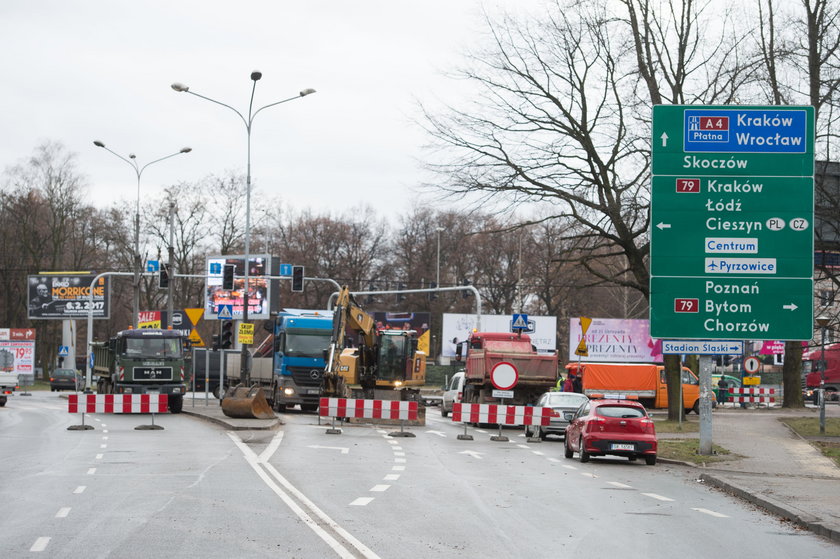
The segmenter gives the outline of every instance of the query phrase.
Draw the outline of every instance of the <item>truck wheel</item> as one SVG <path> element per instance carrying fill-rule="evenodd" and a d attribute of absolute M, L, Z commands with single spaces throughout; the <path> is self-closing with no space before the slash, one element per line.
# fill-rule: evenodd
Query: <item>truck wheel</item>
<path fill-rule="evenodd" d="M 170 395 L 168 401 L 168 405 L 170 413 L 176 414 L 181 413 L 183 404 L 183 395 Z"/>

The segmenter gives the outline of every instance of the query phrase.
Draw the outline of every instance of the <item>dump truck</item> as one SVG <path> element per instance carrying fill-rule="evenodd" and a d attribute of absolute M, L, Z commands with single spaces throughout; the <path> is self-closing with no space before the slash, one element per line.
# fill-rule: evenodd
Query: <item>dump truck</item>
<path fill-rule="evenodd" d="M 145 329 L 120 331 L 106 342 L 92 342 L 92 350 L 94 355 L 93 374 L 98 375 L 97 392 L 101 394 L 146 394 L 155 393 L 168 395 L 169 412 L 180 413 L 183 405 L 183 397 L 186 392 L 185 357 L 186 338 L 179 330 Z"/>
<path fill-rule="evenodd" d="M 539 353 L 533 345 L 528 334 L 503 332 L 472 332 L 467 340 L 459 342 L 455 339 L 456 349 L 456 361 L 465 357 L 465 384 L 462 402 L 467 403 L 500 403 L 500 399 L 493 396 L 494 387 L 491 381 L 491 373 L 497 364 L 506 363 L 512 364 L 518 374 L 518 379 L 512 390 L 513 398 L 505 398 L 504 404 L 523 405 L 534 404 L 541 394 L 551 389 L 556 383 L 558 371 L 558 357 L 556 353 Z"/>
<path fill-rule="evenodd" d="M 615 397 L 636 399 L 647 408 L 668 408 L 668 398 L 666 378 L 664 366 L 655 364 L 633 363 L 571 363 L 566 367 L 570 374 L 582 375 L 583 393 L 590 397 L 609 398 Z M 699 414 L 699 379 L 689 368 L 682 367 L 682 382 L 683 404 L 686 413 L 693 411 Z"/>
<path fill-rule="evenodd" d="M 803 355 L 802 362 L 803 392 L 806 398 L 817 401 L 816 393 L 821 387 L 826 390 L 826 401 L 836 401 L 840 392 L 840 344 L 833 344 L 825 347 L 825 349 L 819 348 L 812 349 Z M 825 367 L 823 372 L 820 364 L 824 359 Z"/>

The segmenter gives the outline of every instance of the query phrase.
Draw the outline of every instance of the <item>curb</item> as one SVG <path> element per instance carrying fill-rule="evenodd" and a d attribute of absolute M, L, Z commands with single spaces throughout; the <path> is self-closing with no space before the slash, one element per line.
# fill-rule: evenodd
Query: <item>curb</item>
<path fill-rule="evenodd" d="M 787 520 L 818 535 L 825 537 L 834 542 L 840 542 L 840 530 L 827 526 L 818 518 L 811 515 L 792 511 L 783 504 L 772 499 L 753 495 L 749 490 L 711 475 L 704 473 L 699 478 L 704 482 L 752 504 L 759 506 L 782 519 Z"/>
<path fill-rule="evenodd" d="M 181 413 L 192 417 L 196 417 L 214 424 L 220 425 L 230 430 L 236 431 L 259 430 L 276 430 L 279 426 L 283 424 L 282 420 L 278 419 L 271 420 L 271 424 L 264 425 L 248 426 L 234 425 L 225 420 L 182 409 Z"/>

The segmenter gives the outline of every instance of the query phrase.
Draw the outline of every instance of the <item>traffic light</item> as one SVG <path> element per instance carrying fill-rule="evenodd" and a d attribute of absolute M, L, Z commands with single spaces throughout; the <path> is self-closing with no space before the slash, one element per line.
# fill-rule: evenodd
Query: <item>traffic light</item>
<path fill-rule="evenodd" d="M 367 295 L 364 302 L 367 305 L 373 304 L 375 301 L 375 299 L 373 295 Z M 369 283 L 367 290 L 370 291 L 374 291 L 375 287 L 373 283 Z"/>
<path fill-rule="evenodd" d="M 428 295 L 428 299 L 431 301 L 437 300 L 439 295 L 435 292 L 429 292 Z M 429 287 L 431 289 L 436 289 L 439 285 L 435 282 L 430 282 Z"/>
<path fill-rule="evenodd" d="M 212 351 L 218 351 L 220 348 L 221 343 L 220 340 L 220 335 L 216 334 L 212 336 Z"/>
<path fill-rule="evenodd" d="M 398 293 L 396 299 L 398 303 L 402 302 L 406 299 L 406 295 L 402 293 Z M 399 283 L 398 286 L 398 290 L 402 290 L 406 289 L 406 285 L 403 283 Z"/>
<path fill-rule="evenodd" d="M 291 292 L 304 292 L 304 266 L 292 266 L 292 281 Z"/>
<path fill-rule="evenodd" d="M 223 349 L 229 349 L 233 347 L 234 325 L 234 321 L 224 321 L 222 325 L 222 330 L 220 342 L 220 347 Z"/>
<path fill-rule="evenodd" d="M 235 265 L 231 264 L 225 264 L 223 268 L 223 275 L 222 288 L 225 290 L 234 290 L 234 279 Z"/>
<path fill-rule="evenodd" d="M 169 285 L 169 265 L 163 262 L 160 267 L 159 274 L 159 289 L 168 289 Z"/>
<path fill-rule="evenodd" d="M 463 290 L 462 293 L 462 298 L 466 299 L 467 298 L 471 297 L 474 293 L 470 290 Z M 462 286 L 466 286 L 473 285 L 471 281 L 465 278 L 462 282 Z"/>

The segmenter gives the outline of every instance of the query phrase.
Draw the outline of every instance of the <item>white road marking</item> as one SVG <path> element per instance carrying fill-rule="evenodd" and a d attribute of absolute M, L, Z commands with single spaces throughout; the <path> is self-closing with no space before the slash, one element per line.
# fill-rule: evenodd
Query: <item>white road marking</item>
<path fill-rule="evenodd" d="M 391 448 L 395 451 L 399 451 L 403 450 L 401 446 L 395 446 Z"/>
<path fill-rule="evenodd" d="M 379 484 L 370 489 L 371 492 L 383 492 L 388 490 L 391 486 L 386 484 Z"/>
<path fill-rule="evenodd" d="M 631 489 L 633 488 L 629 485 L 624 484 L 619 482 L 610 481 L 606 482 L 610 485 L 620 488 L 625 489 Z"/>
<path fill-rule="evenodd" d="M 369 559 L 380 559 L 375 553 L 336 523 L 296 488 L 291 484 L 268 462 L 260 462 L 256 454 L 233 432 L 227 432 L 228 435 L 242 452 L 245 459 L 267 486 L 311 529 L 341 557 L 351 559 L 357 556 L 337 541 L 328 533 L 287 494 L 272 478 L 276 479 L 282 486 L 328 526 L 343 538 L 363 556 Z"/>
<path fill-rule="evenodd" d="M 45 550 L 50 541 L 51 537 L 39 537 L 35 542 L 30 549 L 31 552 L 40 552 Z"/>
<path fill-rule="evenodd" d="M 103 430 L 103 433 L 107 433 L 110 431 L 106 430 Z"/>
<path fill-rule="evenodd" d="M 92 475 L 95 474 L 96 470 L 96 468 L 89 468 L 87 472 L 88 475 Z"/>
<path fill-rule="evenodd" d="M 101 443 L 100 448 L 103 449 L 107 448 L 107 444 L 102 444 Z"/>
<path fill-rule="evenodd" d="M 396 463 L 405 463 L 406 461 L 406 459 L 404 458 L 395 458 L 394 461 Z"/>
<path fill-rule="evenodd" d="M 66 518 L 69 514 L 71 507 L 63 507 L 56 513 L 55 518 Z"/>
<path fill-rule="evenodd" d="M 520 448 L 527 449 L 531 448 L 526 444 L 517 444 L 516 446 Z"/>
<path fill-rule="evenodd" d="M 279 446 L 283 438 L 284 433 L 283 431 L 279 431 L 268 445 L 259 456 L 259 460 L 262 462 L 267 462 L 273 455 Z"/>
<path fill-rule="evenodd" d="M 398 445 L 399 443 L 397 441 L 390 439 L 386 439 L 387 442 L 392 445 Z"/>
<path fill-rule="evenodd" d="M 389 434 L 388 433 L 387 431 L 379 429 L 377 429 L 377 433 L 385 435 Z"/>
<path fill-rule="evenodd" d="M 538 451 L 534 450 L 532 453 L 539 456 L 544 456 L 544 453 L 542 451 Z"/>
<path fill-rule="evenodd" d="M 95 458 L 95 459 L 99 460 L 103 458 L 104 455 L 102 454 L 97 454 Z"/>
<path fill-rule="evenodd" d="M 446 434 L 440 431 L 432 430 L 427 430 L 426 433 L 431 433 L 443 438 L 446 438 L 447 436 Z"/>
<path fill-rule="evenodd" d="M 374 500 L 374 498 L 368 497 L 361 497 L 354 500 L 354 501 L 350 503 L 350 506 L 365 506 Z"/>
<path fill-rule="evenodd" d="M 558 463 L 562 461 L 561 460 L 556 458 L 550 457 L 547 459 L 552 462 Z"/>
<path fill-rule="evenodd" d="M 337 450 L 342 454 L 349 454 L 349 448 L 345 447 L 321 446 L 323 445 L 308 445 L 308 448 L 318 449 Z"/>
<path fill-rule="evenodd" d="M 396 481 L 400 478 L 400 474 L 387 474 L 384 478 L 383 477 L 384 481 Z"/>
<path fill-rule="evenodd" d="M 394 452 L 394 456 L 405 456 L 405 452 Z"/>
<path fill-rule="evenodd" d="M 94 418 L 95 421 L 100 422 L 101 422 L 101 419 L 97 418 Z"/>
<path fill-rule="evenodd" d="M 392 467 L 392 471 L 404 471 L 406 467 L 404 466 L 399 465 L 395 465 Z"/>
<path fill-rule="evenodd" d="M 580 472 L 580 475 L 594 479 L 596 479 L 598 476 L 592 473 L 588 472 Z"/>
<path fill-rule="evenodd" d="M 727 515 L 713 511 L 703 508 L 693 508 L 691 509 L 714 517 L 721 518 L 730 518 Z"/>
<path fill-rule="evenodd" d="M 75 494 L 80 494 L 85 491 L 86 487 L 87 486 L 79 486 L 72 492 Z"/>
<path fill-rule="evenodd" d="M 574 466 L 567 464 L 563 464 L 565 465 L 561 466 L 567 469 L 573 470 L 577 470 L 578 469 Z"/>
<path fill-rule="evenodd" d="M 671 502 L 674 501 L 673 499 L 656 494 L 652 493 L 643 493 L 641 494 L 661 501 Z"/>
<path fill-rule="evenodd" d="M 104 436 L 103 435 L 102 440 L 108 440 L 109 437 L 108 436 Z"/>
<path fill-rule="evenodd" d="M 474 451 L 469 450 L 465 450 L 458 453 L 461 454 L 465 454 L 477 459 L 482 459 L 481 453 Z"/>

